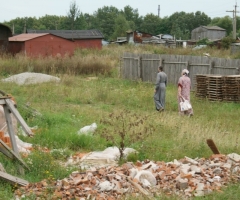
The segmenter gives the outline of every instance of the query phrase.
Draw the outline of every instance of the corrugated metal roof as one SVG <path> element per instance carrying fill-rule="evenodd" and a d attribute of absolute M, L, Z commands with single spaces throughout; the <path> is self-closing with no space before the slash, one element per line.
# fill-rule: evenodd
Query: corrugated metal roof
<path fill-rule="evenodd" d="M 9 37 L 9 41 L 17 41 L 21 42 L 33 39 L 39 37 L 50 34 L 48 33 L 40 33 L 42 34 L 38 33 L 40 34 L 21 34 L 11 37 Z"/>
<path fill-rule="evenodd" d="M 207 29 L 210 30 L 220 30 L 224 31 L 226 30 L 222 28 L 217 26 L 202 26 L 202 27 Z"/>
<path fill-rule="evenodd" d="M 27 30 L 27 33 L 50 33 L 57 36 L 62 37 L 66 39 L 103 39 L 104 37 L 101 31 L 97 30 L 93 29 L 95 30 Z"/>

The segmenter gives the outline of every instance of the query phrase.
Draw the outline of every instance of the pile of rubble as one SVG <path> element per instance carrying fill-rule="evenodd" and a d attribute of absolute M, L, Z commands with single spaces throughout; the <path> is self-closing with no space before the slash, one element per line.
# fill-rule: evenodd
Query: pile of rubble
<path fill-rule="evenodd" d="M 70 176 L 62 180 L 52 181 L 44 180 L 38 183 L 32 183 L 15 191 L 16 199 L 27 197 L 34 194 L 37 200 L 41 198 L 46 199 L 51 195 L 51 199 L 77 199 L 81 200 L 94 199 L 98 200 L 109 199 L 107 200 L 118 199 L 130 195 L 135 197 L 144 196 L 149 199 L 151 199 L 155 196 L 160 196 L 164 193 L 168 195 L 178 195 L 181 199 L 194 197 L 195 196 L 203 196 L 215 191 L 219 191 L 229 183 L 233 181 L 239 181 L 240 163 L 240 155 L 233 153 L 228 155 L 218 154 L 213 154 L 209 159 L 201 158 L 192 159 L 188 157 L 170 162 L 157 161 L 155 162 L 147 160 L 145 161 L 133 163 L 126 163 L 121 166 L 108 166 L 99 168 L 95 167 L 91 167 L 83 172 L 81 171 L 72 172 Z"/>

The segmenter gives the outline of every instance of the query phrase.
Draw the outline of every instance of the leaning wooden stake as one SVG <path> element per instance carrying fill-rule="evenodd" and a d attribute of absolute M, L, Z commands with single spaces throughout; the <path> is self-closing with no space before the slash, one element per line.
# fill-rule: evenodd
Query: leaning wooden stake
<path fill-rule="evenodd" d="M 5 100 L 4 98 L 6 106 L 12 113 L 21 125 L 23 129 L 28 136 L 32 136 L 33 134 L 33 133 L 24 120 L 18 111 L 14 106 L 11 100 L 7 98 Z"/>
<path fill-rule="evenodd" d="M 0 151 L 6 156 L 12 159 L 16 159 L 19 163 L 27 169 L 30 170 L 30 169 L 26 164 L 21 158 L 19 154 L 17 154 L 13 151 L 0 139 Z"/>
<path fill-rule="evenodd" d="M 214 154 L 220 154 L 220 153 L 215 144 L 213 140 L 211 139 L 207 139 L 207 143 L 210 148 Z"/>
<path fill-rule="evenodd" d="M 12 184 L 15 184 L 13 185 L 17 184 L 21 186 L 26 186 L 30 183 L 29 182 L 23 179 L 16 177 L 4 172 L 0 171 L 0 178 L 3 179 L 4 179 Z"/>

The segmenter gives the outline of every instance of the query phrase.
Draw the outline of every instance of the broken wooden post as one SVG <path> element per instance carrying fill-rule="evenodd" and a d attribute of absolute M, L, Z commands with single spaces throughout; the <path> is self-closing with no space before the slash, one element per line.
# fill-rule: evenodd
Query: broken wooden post
<path fill-rule="evenodd" d="M 220 153 L 212 139 L 207 139 L 207 143 L 210 148 L 214 154 L 220 154 Z"/>

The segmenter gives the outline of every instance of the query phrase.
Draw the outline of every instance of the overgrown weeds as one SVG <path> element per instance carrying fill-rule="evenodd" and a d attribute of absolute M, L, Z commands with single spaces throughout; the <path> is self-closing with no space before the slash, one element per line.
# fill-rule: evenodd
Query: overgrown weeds
<path fill-rule="evenodd" d="M 113 146 L 117 146 L 119 150 L 120 154 L 120 161 L 122 161 L 124 157 L 124 150 L 132 144 L 136 143 L 138 142 L 143 143 L 145 139 L 151 136 L 155 130 L 153 129 L 155 129 L 151 124 L 147 123 L 147 116 L 141 116 L 136 113 L 131 113 L 130 111 L 124 110 L 119 112 L 114 111 L 114 112 L 109 114 L 108 117 L 100 120 L 100 123 L 106 126 L 100 131 L 100 136 L 104 138 Z"/>
<path fill-rule="evenodd" d="M 229 49 L 225 49 L 207 48 L 197 50 L 193 50 L 190 48 L 169 48 L 156 45 L 140 45 L 136 46 L 131 44 L 123 46 L 115 45 L 103 46 L 103 50 L 91 49 L 80 49 L 76 50 L 74 56 L 70 57 L 67 56 L 63 57 L 49 57 L 45 58 L 41 57 L 37 58 L 31 58 L 27 57 L 22 54 L 18 54 L 14 57 L 10 55 L 4 54 L 0 55 L 1 59 L 0 66 L 1 75 L 7 78 L 7 76 L 24 72 L 33 72 L 50 74 L 55 75 L 62 75 L 66 74 L 71 75 L 93 75 L 97 76 L 101 75 L 108 76 L 118 76 L 119 69 L 121 64 L 120 60 L 124 52 L 138 53 L 145 54 L 166 54 L 189 55 L 202 56 L 205 52 L 209 53 L 212 57 L 233 58 L 237 58 L 239 55 L 231 55 Z"/>

